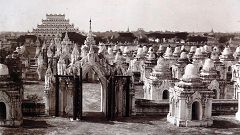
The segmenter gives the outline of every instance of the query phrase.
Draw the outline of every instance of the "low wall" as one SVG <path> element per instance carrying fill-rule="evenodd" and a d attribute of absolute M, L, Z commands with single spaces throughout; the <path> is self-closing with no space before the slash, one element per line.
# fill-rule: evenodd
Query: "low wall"
<path fill-rule="evenodd" d="M 22 106 L 22 110 L 23 116 L 37 116 L 44 115 L 45 113 L 45 104 L 43 103 L 35 103 L 31 101 L 23 101 Z"/>
<path fill-rule="evenodd" d="M 216 99 L 218 100 L 213 100 L 212 105 L 212 114 L 213 116 L 220 115 L 235 115 L 235 114 L 238 110 L 238 100 L 234 99 Z"/>
<path fill-rule="evenodd" d="M 168 114 L 169 110 L 169 104 L 168 100 L 158 101 L 142 99 L 136 99 L 135 104 L 135 111 L 136 115 L 163 115 L 163 116 Z"/>
<path fill-rule="evenodd" d="M 135 104 L 135 114 L 138 115 L 144 115 L 148 116 L 149 115 L 158 115 L 165 116 L 168 114 L 169 110 L 169 104 L 168 100 L 156 101 L 152 100 L 140 99 L 136 99 Z M 212 107 L 212 114 L 213 116 L 220 115 L 235 115 L 238 109 L 238 101 L 234 99 L 223 99 L 219 100 L 213 100 Z"/>

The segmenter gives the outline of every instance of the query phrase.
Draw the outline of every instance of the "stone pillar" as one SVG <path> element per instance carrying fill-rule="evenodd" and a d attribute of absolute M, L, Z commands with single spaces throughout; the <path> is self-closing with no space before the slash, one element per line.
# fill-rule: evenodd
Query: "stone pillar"
<path fill-rule="evenodd" d="M 45 105 L 45 114 L 48 115 L 49 115 L 49 89 L 45 89 L 44 92 L 44 97 L 43 97 Z"/>
<path fill-rule="evenodd" d="M 238 86 L 237 93 L 238 97 L 237 95 L 238 99 L 238 111 L 235 116 L 237 120 L 239 120 L 240 122 L 240 88 Z M 238 79 L 237 81 L 239 83 L 240 83 Z"/>

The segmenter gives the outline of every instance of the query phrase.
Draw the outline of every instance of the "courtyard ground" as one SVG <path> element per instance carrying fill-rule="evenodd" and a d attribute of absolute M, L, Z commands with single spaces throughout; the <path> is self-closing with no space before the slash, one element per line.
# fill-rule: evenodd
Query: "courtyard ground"
<path fill-rule="evenodd" d="M 176 135 L 174 134 L 183 135 L 193 135 L 210 134 L 229 135 L 236 134 L 240 134 L 240 122 L 235 120 L 234 116 L 214 116 L 214 123 L 212 127 L 205 128 L 203 127 L 177 127 L 171 124 L 166 121 L 166 117 L 139 117 L 125 118 L 121 120 L 115 121 L 108 121 L 95 119 L 91 119 L 80 121 L 74 121 L 72 122 L 67 118 L 37 117 L 33 117 L 35 118 L 29 117 L 24 119 L 24 123 L 21 128 L 16 128 L 0 127 L 0 134 L 5 135 L 39 135 L 43 134 L 54 135 L 75 135 L 79 134 L 94 135 L 120 135 L 118 134 L 125 135 L 129 134 L 132 135 L 144 135 L 148 134 L 165 135 Z"/>

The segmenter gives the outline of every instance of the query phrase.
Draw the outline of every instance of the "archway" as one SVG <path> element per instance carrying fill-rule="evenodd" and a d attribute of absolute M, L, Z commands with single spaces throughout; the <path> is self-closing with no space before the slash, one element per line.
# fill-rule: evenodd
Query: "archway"
<path fill-rule="evenodd" d="M 164 90 L 163 92 L 162 99 L 169 99 L 169 91 L 168 90 Z"/>
<path fill-rule="evenodd" d="M 85 63 L 82 68 L 82 75 L 83 79 L 82 88 L 83 96 L 82 94 L 83 116 L 102 116 L 106 115 L 106 107 L 107 95 L 106 97 L 107 86 L 106 74 L 102 68 L 98 65 L 95 63 L 94 65 L 88 64 L 90 63 Z"/>
<path fill-rule="evenodd" d="M 199 67 L 199 72 L 201 72 L 202 68 L 203 67 Z"/>
<path fill-rule="evenodd" d="M 201 104 L 197 101 L 196 101 L 192 103 L 192 120 L 201 120 L 201 115 L 202 113 L 201 110 L 202 112 L 201 108 Z"/>
<path fill-rule="evenodd" d="M 1 102 L 0 103 L 0 120 L 5 120 L 6 118 L 6 107 L 5 103 Z"/>
<path fill-rule="evenodd" d="M 213 89 L 214 94 L 213 99 L 217 99 L 217 94 L 218 94 L 216 89 Z"/>
<path fill-rule="evenodd" d="M 170 67 L 170 73 L 171 77 L 175 78 L 172 76 L 175 76 L 174 72 L 173 74 L 174 71 L 172 67 Z"/>
<path fill-rule="evenodd" d="M 82 89 L 83 91 L 83 112 L 102 112 L 102 107 L 101 103 L 102 97 L 101 98 L 102 89 L 102 85 L 96 73 L 93 69 L 89 69 L 89 71 L 83 77 Z"/>

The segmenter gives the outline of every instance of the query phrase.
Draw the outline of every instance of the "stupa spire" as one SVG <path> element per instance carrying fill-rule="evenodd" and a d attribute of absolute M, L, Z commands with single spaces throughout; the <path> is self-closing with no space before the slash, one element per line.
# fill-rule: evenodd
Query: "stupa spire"
<path fill-rule="evenodd" d="M 90 24 L 89 31 L 91 32 L 92 31 L 91 26 L 92 20 L 91 19 L 91 17 L 89 22 Z"/>

